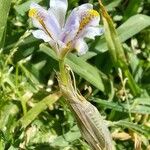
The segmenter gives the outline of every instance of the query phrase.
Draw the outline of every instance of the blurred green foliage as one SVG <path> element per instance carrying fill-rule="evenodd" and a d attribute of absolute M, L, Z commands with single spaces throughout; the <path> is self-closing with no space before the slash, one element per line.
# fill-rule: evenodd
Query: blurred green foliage
<path fill-rule="evenodd" d="M 28 11 L 31 0 L 0 0 L 0 65 L 0 150 L 12 150 L 25 149 L 30 150 L 37 149 L 72 150 L 89 150 L 88 146 L 82 139 L 78 128 L 74 119 L 63 98 L 55 97 L 54 93 L 59 90 L 57 80 L 55 75 L 58 68 L 57 57 L 51 48 L 46 44 L 41 44 L 42 42 L 33 37 L 30 30 L 33 29 L 31 21 L 28 17 Z M 101 114 L 105 117 L 108 122 L 114 141 L 117 150 L 149 149 L 150 145 L 150 63 L 150 18 L 149 16 L 150 0 L 105 0 L 103 2 L 114 23 L 113 24 L 117 30 L 118 35 L 117 44 L 122 42 L 122 47 L 127 63 L 128 70 L 132 79 L 129 85 L 130 78 L 127 77 L 122 66 L 115 63 L 110 52 L 111 48 L 108 43 L 110 38 L 108 34 L 104 36 L 97 37 L 95 41 L 88 40 L 89 49 L 88 53 L 80 57 L 75 54 L 70 54 L 66 62 L 75 72 L 77 85 L 82 94 L 86 96 L 99 110 Z M 97 0 L 69 0 L 69 10 L 81 4 L 88 2 L 92 3 L 98 11 L 100 7 Z M 49 0 L 32 0 L 48 8 Z M 133 81 L 138 87 L 140 92 L 133 92 L 131 86 Z M 111 33 L 115 32 L 113 28 L 109 28 Z M 122 61 L 120 57 L 117 61 Z M 102 19 L 100 24 L 103 25 Z"/>

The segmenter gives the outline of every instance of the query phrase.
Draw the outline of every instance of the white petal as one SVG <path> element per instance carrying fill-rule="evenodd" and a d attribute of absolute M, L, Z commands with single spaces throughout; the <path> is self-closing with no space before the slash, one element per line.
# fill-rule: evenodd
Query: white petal
<path fill-rule="evenodd" d="M 95 36 L 100 35 L 102 34 L 102 30 L 103 29 L 99 28 L 99 25 L 100 17 L 97 11 L 93 10 L 85 10 L 87 11 L 83 12 L 83 14 L 80 14 L 80 28 L 78 33 L 77 38 L 82 38 L 86 37 L 89 38 L 94 39 Z"/>
<path fill-rule="evenodd" d="M 88 9 L 92 9 L 93 7 L 93 5 L 88 3 L 87 3 L 73 9 L 73 10 L 67 19 L 66 23 L 61 36 L 61 40 L 65 43 L 67 44 L 67 43 L 75 38 L 79 29 L 80 21 L 81 17 L 80 19 L 80 14 L 81 14 L 87 10 Z"/>
<path fill-rule="evenodd" d="M 40 30 L 36 30 L 32 31 L 32 33 L 35 38 L 45 40 L 43 41 L 48 42 L 53 49 L 54 50 L 57 52 L 58 52 L 58 50 L 56 42 L 47 35 L 44 31 Z"/>
<path fill-rule="evenodd" d="M 43 29 L 42 25 L 41 25 L 37 19 L 33 18 L 32 17 L 32 22 L 34 27 L 41 29 Z"/>
<path fill-rule="evenodd" d="M 74 39 L 78 31 L 79 27 L 79 18 L 77 14 L 73 13 L 71 13 L 67 20 L 61 36 L 61 38 L 62 42 L 66 43 L 66 44 Z"/>
<path fill-rule="evenodd" d="M 30 9 L 40 7 L 38 6 L 42 7 L 41 6 L 34 2 L 31 2 L 30 7 Z"/>
<path fill-rule="evenodd" d="M 77 51 L 78 53 L 78 55 L 82 55 L 86 53 L 88 49 L 88 45 L 86 43 L 83 39 L 78 39 L 75 43 L 74 47 Z"/>
<path fill-rule="evenodd" d="M 57 18 L 58 21 L 62 28 L 64 25 L 66 13 L 68 6 L 68 1 L 66 0 L 50 0 L 50 7 L 49 11 L 53 12 L 53 13 Z"/>
<path fill-rule="evenodd" d="M 36 30 L 32 31 L 33 36 L 38 39 L 42 39 L 46 42 L 50 42 L 52 40 L 44 31 L 40 30 Z"/>
<path fill-rule="evenodd" d="M 56 17 L 51 13 L 50 15 L 50 12 L 47 16 L 47 18 L 45 18 L 44 22 L 47 29 L 54 40 L 58 40 L 59 39 L 59 35 L 61 31 L 60 26 L 57 20 L 56 21 Z"/>
<path fill-rule="evenodd" d="M 30 11 L 34 9 L 38 10 L 39 11 L 40 10 L 44 15 L 46 12 L 46 10 L 41 7 L 41 6 L 36 3 L 32 2 L 30 5 L 29 15 L 32 19 L 33 23 L 34 26 L 40 29 L 43 29 L 42 25 L 40 24 L 39 20 L 36 20 L 38 19 L 34 17 L 36 16 L 30 16 Z"/>
<path fill-rule="evenodd" d="M 33 1 L 30 5 L 30 9 L 34 9 L 42 11 L 43 13 L 47 13 L 47 11 L 42 7 L 38 4 L 34 2 Z"/>
<path fill-rule="evenodd" d="M 82 31 L 84 32 L 80 33 L 80 37 L 86 38 L 84 37 L 91 39 L 95 39 L 95 36 L 99 36 L 103 34 L 104 33 L 104 29 L 99 27 L 88 27 L 84 30 Z"/>
<path fill-rule="evenodd" d="M 53 16 L 55 15 L 51 13 L 51 14 L 46 10 L 39 5 L 35 3 L 31 3 L 29 14 L 29 15 L 32 19 L 33 20 L 33 24 L 34 26 L 39 28 L 40 29 L 41 29 L 50 36 L 55 40 L 57 40 L 59 36 L 60 31 L 60 27 L 58 22 L 55 16 Z"/>
<path fill-rule="evenodd" d="M 83 4 L 73 9 L 73 11 L 77 11 L 78 13 L 82 13 L 81 12 L 86 10 L 89 9 L 93 9 L 93 5 L 89 3 L 85 3 L 87 4 Z"/>

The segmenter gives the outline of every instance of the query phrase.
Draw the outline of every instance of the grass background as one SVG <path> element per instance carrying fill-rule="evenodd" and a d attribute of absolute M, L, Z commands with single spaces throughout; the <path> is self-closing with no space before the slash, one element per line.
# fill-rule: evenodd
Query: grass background
<path fill-rule="evenodd" d="M 59 89 L 56 77 L 56 72 L 58 68 L 57 58 L 55 54 L 48 45 L 39 40 L 35 39 L 32 35 L 30 30 L 33 29 L 32 23 L 27 14 L 31 0 L 0 0 L 0 67 L 0 150 L 16 150 L 20 149 L 35 150 L 41 149 L 50 150 L 89 150 L 88 146 L 82 139 L 78 128 L 74 119 L 63 98 L 55 97 L 53 93 L 56 93 Z M 77 86 L 81 92 L 92 104 L 96 106 L 108 122 L 114 141 L 117 150 L 141 150 L 146 150 L 150 149 L 150 82 L 150 18 L 149 16 L 150 0 L 105 0 L 103 3 L 113 21 L 106 20 L 102 14 L 101 24 L 105 29 L 105 35 L 98 37 L 93 41 L 87 40 L 89 47 L 88 53 L 80 57 L 73 53 L 68 56 L 66 63 L 74 70 L 76 79 Z M 75 0 L 69 0 L 69 5 L 68 12 L 78 5 L 88 2 L 92 3 L 95 9 L 99 11 L 100 6 L 97 0 L 87 0 L 83 1 Z M 48 8 L 49 0 L 32 0 L 47 8 Z M 126 62 L 124 65 L 124 60 L 120 56 L 122 53 L 125 57 Z M 117 35 L 113 25 L 116 27 Z"/>

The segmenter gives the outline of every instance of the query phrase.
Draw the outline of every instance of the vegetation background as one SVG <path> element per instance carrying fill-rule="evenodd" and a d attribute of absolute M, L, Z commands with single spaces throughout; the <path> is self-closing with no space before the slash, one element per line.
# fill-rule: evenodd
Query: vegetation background
<path fill-rule="evenodd" d="M 59 90 L 56 75 L 58 68 L 57 57 L 47 44 L 43 44 L 43 42 L 34 38 L 31 33 L 31 29 L 33 29 L 32 23 L 28 16 L 29 7 L 31 0 L 4 0 L 0 0 L 0 77 L 0 150 L 16 150 L 20 149 L 33 150 L 89 150 L 88 146 L 82 139 L 78 128 L 74 119 L 63 98 L 57 98 L 50 95 Z M 77 86 L 83 95 L 94 105 L 98 108 L 100 113 L 105 117 L 110 128 L 114 141 L 117 150 L 146 150 L 150 149 L 150 61 L 150 10 L 150 0 L 103 0 L 104 5 L 112 19 L 119 35 L 116 34 L 110 20 L 101 20 L 101 25 L 106 29 L 106 33 L 102 36 L 93 41 L 87 39 L 89 47 L 88 53 L 80 57 L 75 54 L 70 54 L 66 61 L 69 66 L 74 70 L 76 79 Z M 98 1 L 94 0 L 69 0 L 69 5 L 68 12 L 78 5 L 88 2 L 92 3 L 98 12 L 100 7 Z M 122 53 L 121 48 L 113 52 L 110 42 L 117 46 L 122 42 L 122 44 L 127 63 L 127 67 L 117 63 L 122 61 L 118 54 Z M 48 8 L 49 0 L 32 0 L 45 7 Z M 112 58 L 115 54 L 117 57 L 117 62 Z M 121 40 L 113 40 L 119 38 Z"/>

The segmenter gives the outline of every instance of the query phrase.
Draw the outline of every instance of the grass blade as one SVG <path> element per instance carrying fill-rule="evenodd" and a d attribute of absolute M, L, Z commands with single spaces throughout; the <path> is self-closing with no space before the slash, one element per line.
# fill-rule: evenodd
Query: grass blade
<path fill-rule="evenodd" d="M 124 16 L 124 20 L 126 20 L 130 17 L 136 14 L 142 1 L 140 0 L 130 0 L 128 5 L 125 11 Z"/>
<path fill-rule="evenodd" d="M 99 0 L 99 2 L 101 10 L 102 17 L 104 26 L 105 32 L 104 32 L 107 44 L 109 49 L 110 55 L 112 57 L 112 61 L 117 70 L 118 68 L 118 67 L 122 69 L 125 76 L 128 80 L 128 84 L 130 88 L 132 91 L 133 95 L 138 95 L 140 93 L 140 89 L 136 83 L 135 82 L 130 72 L 129 71 L 127 62 L 122 45 L 117 32 L 114 26 L 114 24 L 112 20 L 106 10 L 101 1 L 102 0 Z"/>
<path fill-rule="evenodd" d="M 143 125 L 137 125 L 137 124 L 126 121 L 121 120 L 115 123 L 115 125 L 116 125 L 128 128 L 134 131 L 138 132 L 143 135 L 145 135 L 149 140 L 150 138 L 150 133 L 149 135 L 150 131 L 150 128 L 146 127 Z"/>
<path fill-rule="evenodd" d="M 10 9 L 11 1 L 12 0 L 0 0 L 0 11 L 1 9 L 0 18 L 0 49 L 2 47 L 3 41 L 2 43 L 3 39 L 4 33 L 6 29 L 6 26 L 8 14 Z"/>
<path fill-rule="evenodd" d="M 150 17 L 142 14 L 137 14 L 139 15 L 135 15 L 131 17 L 119 27 L 117 29 L 118 35 L 121 42 L 124 42 L 138 33 L 144 29 L 150 26 Z M 105 39 L 103 38 L 104 39 L 99 39 L 99 40 L 96 44 L 95 48 L 97 52 L 104 52 L 108 50 L 108 49 Z"/>
<path fill-rule="evenodd" d="M 36 104 L 36 106 L 29 110 L 26 115 L 22 117 L 19 121 L 22 125 L 23 128 L 26 128 L 39 114 L 49 106 L 52 105 L 60 98 L 61 94 L 59 92 L 49 95 L 43 99 L 43 100 Z"/>
<path fill-rule="evenodd" d="M 129 112 L 129 108 L 131 113 L 142 114 L 150 114 L 150 110 L 148 105 L 146 104 L 149 104 L 149 100 L 148 102 L 147 98 L 136 99 L 132 100 L 136 102 L 135 103 L 129 106 L 127 105 L 129 104 L 125 104 L 114 102 L 108 101 L 96 98 L 92 98 L 92 102 L 93 101 L 99 104 L 99 105 L 104 107 L 107 108 L 120 112 L 124 112 L 128 113 Z M 144 104 L 142 102 L 138 103 L 140 101 L 138 100 L 145 101 Z M 140 104 L 141 103 L 143 104 Z"/>

